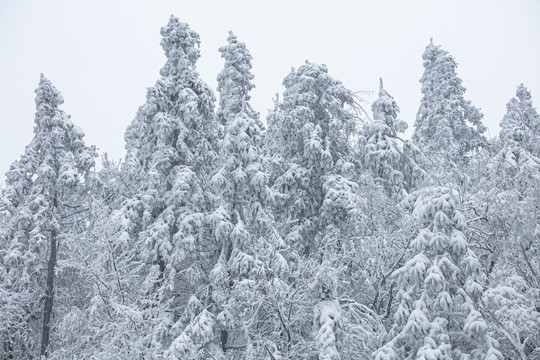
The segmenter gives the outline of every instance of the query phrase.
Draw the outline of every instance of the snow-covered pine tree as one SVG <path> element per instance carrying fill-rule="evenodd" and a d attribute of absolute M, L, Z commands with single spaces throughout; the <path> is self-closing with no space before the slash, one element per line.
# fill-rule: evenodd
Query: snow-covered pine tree
<path fill-rule="evenodd" d="M 252 66 L 252 57 L 244 42 L 238 42 L 238 40 L 231 30 L 227 39 L 228 44 L 218 48 L 222 58 L 225 60 L 224 69 L 218 74 L 217 79 L 218 83 L 217 90 L 220 94 L 219 99 L 219 107 L 217 111 L 217 117 L 219 122 L 224 126 L 235 118 L 239 113 L 243 112 L 256 121 L 258 125 L 262 128 L 262 124 L 259 119 L 259 113 L 253 110 L 249 103 L 251 97 L 249 93 L 255 86 L 252 82 L 254 76 L 251 72 Z"/>
<path fill-rule="evenodd" d="M 268 115 L 268 131 L 265 138 L 265 149 L 272 159 L 274 185 L 276 226 L 287 247 L 284 256 L 290 264 L 291 293 L 297 294 L 296 298 L 282 294 L 290 303 L 280 305 L 294 310 L 292 316 L 300 319 L 287 329 L 299 335 L 303 342 L 294 337 L 282 343 L 281 350 L 293 357 L 313 351 L 313 346 L 318 343 L 320 357 L 325 358 L 323 348 L 334 348 L 333 344 L 339 342 L 324 317 L 327 313 L 323 309 L 331 299 L 320 294 L 314 299 L 309 289 L 319 268 L 323 265 L 339 269 L 354 252 L 353 234 L 362 218 L 360 210 L 362 202 L 358 184 L 352 180 L 356 177 L 353 143 L 356 132 L 355 100 L 351 91 L 345 88 L 341 82 L 331 77 L 326 66 L 308 62 L 292 72 L 284 79 L 285 92 L 279 107 Z M 312 299 L 316 317 L 323 316 L 314 321 L 316 337 L 310 337 L 309 324 L 304 321 L 309 315 L 304 304 L 294 303 L 301 299 Z M 334 275 L 337 280 L 337 294 L 342 289 L 340 275 L 338 270 Z M 322 325 L 326 326 L 324 331 L 320 331 Z"/>
<path fill-rule="evenodd" d="M 277 256 L 275 247 L 268 235 L 272 233 L 272 215 L 267 205 L 270 191 L 268 185 L 269 177 L 266 172 L 266 159 L 261 148 L 264 129 L 259 119 L 259 114 L 252 109 L 249 103 L 249 92 L 253 87 L 251 69 L 251 56 L 244 43 L 238 41 L 233 33 L 229 31 L 228 44 L 218 49 L 225 61 L 224 67 L 217 77 L 220 96 L 220 105 L 217 112 L 220 120 L 224 126 L 224 134 L 218 159 L 218 168 L 212 179 L 213 188 L 220 201 L 219 209 L 214 218 L 217 240 L 222 244 L 220 257 L 210 275 L 212 287 L 212 297 L 218 308 L 217 318 L 221 329 L 220 337 L 222 349 L 225 353 L 228 349 L 247 349 L 249 345 L 254 352 L 251 336 L 261 337 L 261 334 L 249 334 L 255 329 L 246 327 L 242 324 L 254 323 L 254 312 L 261 300 L 260 287 L 264 285 L 260 275 L 265 263 L 270 265 L 273 259 Z M 253 288 L 254 284 L 259 285 L 259 289 Z"/>
<path fill-rule="evenodd" d="M 373 121 L 364 127 L 364 135 L 366 138 L 366 145 L 364 161 L 365 166 L 369 169 L 373 178 L 383 183 L 384 186 L 391 196 L 399 196 L 403 190 L 408 191 L 407 186 L 412 180 L 405 182 L 405 174 L 409 174 L 407 170 L 412 167 L 407 165 L 409 159 L 404 156 L 397 142 L 398 134 L 404 132 L 407 127 L 407 122 L 397 119 L 399 108 L 395 100 L 383 87 L 382 78 L 380 82 L 379 97 L 372 105 L 373 117 Z"/>
<path fill-rule="evenodd" d="M 344 213 L 339 215 L 347 216 L 348 210 L 355 208 L 355 195 L 345 196 L 348 192 L 353 193 L 356 185 L 347 178 L 354 176 L 352 138 L 356 130 L 355 117 L 350 109 L 355 103 L 352 92 L 344 87 L 341 82 L 330 77 L 326 66 L 307 62 L 296 70 L 292 70 L 284 80 L 285 91 L 278 109 L 270 113 L 268 119 L 268 130 L 265 143 L 265 149 L 274 159 L 275 190 L 281 194 L 277 211 L 284 235 L 288 244 L 292 246 L 301 254 L 309 254 L 317 251 L 316 238 L 322 234 L 320 230 L 328 219 L 321 218 L 321 213 L 326 197 L 336 197 L 327 201 L 327 207 L 331 205 L 342 206 Z"/>
<path fill-rule="evenodd" d="M 540 174 L 540 159 L 537 155 L 540 132 L 535 129 L 540 128 L 540 117 L 532 105 L 531 93 L 521 84 L 516 91 L 516 96 L 507 103 L 507 111 L 500 124 L 501 130 L 497 147 L 501 149 L 490 161 L 488 165 L 489 173 L 498 190 L 495 195 L 499 195 L 499 191 L 504 191 L 508 194 L 515 192 L 522 199 L 535 195 L 537 184 Z"/>
<path fill-rule="evenodd" d="M 365 277 L 365 285 L 356 289 L 355 301 L 366 304 L 371 303 L 370 309 L 378 315 L 374 316 L 363 309 L 364 315 L 360 324 L 365 325 L 367 316 L 371 327 L 362 332 L 364 356 L 368 356 L 379 347 L 377 339 L 384 328 L 379 322 L 391 321 L 391 306 L 394 300 L 395 284 L 390 277 L 393 271 L 400 263 L 412 235 L 412 221 L 399 207 L 399 203 L 409 192 L 418 188 L 424 180 L 426 173 L 416 162 L 415 157 L 408 154 L 412 145 L 410 140 L 404 141 L 397 135 L 407 129 L 407 123 L 397 119 L 399 108 L 393 97 L 385 90 L 381 79 L 378 97 L 372 105 L 373 119 L 364 125 L 362 131 L 365 143 L 358 153 L 363 154 L 363 166 L 365 170 L 360 179 L 360 184 L 367 202 L 365 212 L 367 228 L 357 235 L 362 239 L 357 264 L 364 268 L 365 273 L 357 272 Z"/>
<path fill-rule="evenodd" d="M 500 124 L 501 130 L 500 135 L 500 139 L 505 145 L 516 141 L 525 150 L 536 157 L 540 157 L 540 146 L 538 142 L 540 138 L 540 116 L 532 103 L 532 96 L 530 91 L 522 84 L 517 87 L 516 96 L 509 100 L 506 106 L 507 111 Z"/>
<path fill-rule="evenodd" d="M 501 128 L 499 138 L 493 146 L 499 150 L 488 162 L 486 174 L 478 186 L 478 190 L 474 198 L 475 211 L 480 215 L 474 225 L 482 231 L 476 231 L 485 251 L 490 284 L 483 298 L 489 312 L 488 319 L 497 331 L 497 338 L 501 344 L 501 349 L 507 358 L 532 358 L 540 356 L 540 275 L 538 271 L 540 264 L 540 213 L 537 206 L 540 201 L 540 159 L 537 154 L 540 137 L 540 118 L 532 104 L 531 93 L 522 85 L 518 85 L 516 96 L 507 103 L 507 111 L 500 124 Z"/>
<path fill-rule="evenodd" d="M 19 160 L 14 162 L 7 173 L 6 186 L 1 197 L 0 210 L 7 221 L 0 231 L 0 311 L 0 357 L 7 359 L 47 357 L 51 353 L 49 341 L 53 325 L 55 282 L 59 261 L 64 260 L 66 255 L 63 250 L 71 241 L 73 222 L 77 215 L 84 210 L 85 180 L 94 164 L 95 150 L 86 146 L 83 140 L 84 134 L 59 107 L 64 101 L 61 95 L 48 79 L 41 75 L 39 86 L 36 90 L 36 111 L 34 136 Z"/>
<path fill-rule="evenodd" d="M 476 308 L 477 303 L 482 295 L 486 277 L 480 263 L 465 236 L 467 221 L 458 208 L 454 194 L 450 189 L 442 187 L 427 187 L 410 194 L 404 201 L 406 206 L 412 208 L 412 214 L 418 224 L 418 234 L 410 244 L 411 256 L 392 276 L 396 279 L 398 291 L 397 299 L 398 307 L 394 316 L 395 323 L 390 333 L 391 339 L 373 354 L 376 360 L 420 359 L 446 359 L 463 358 L 501 360 L 503 357 L 497 349 L 498 344 L 489 334 L 487 323 Z"/>
<path fill-rule="evenodd" d="M 465 89 L 462 85 L 462 81 L 456 74 L 457 63 L 449 53 L 431 41 L 422 56 L 424 63 L 424 72 L 421 80 L 423 96 L 414 126 L 413 141 L 431 162 L 425 165 L 442 175 L 438 168 L 446 173 L 459 173 L 459 169 L 454 169 L 464 164 L 475 151 L 486 146 L 486 139 L 483 134 L 487 130 L 481 121 L 483 116 L 480 111 L 464 98 Z"/>
<path fill-rule="evenodd" d="M 208 214 L 213 209 L 212 194 L 206 189 L 216 155 L 216 145 L 218 128 L 214 112 L 214 94 L 207 84 L 200 79 L 195 67 L 199 56 L 199 35 L 172 15 L 168 24 L 161 29 L 161 45 L 168 60 L 160 71 L 161 77 L 154 86 L 148 89 L 146 103 L 141 106 L 125 134 L 127 154 L 126 163 L 131 173 L 140 177 L 135 184 L 135 195 L 125 203 L 118 216 L 122 229 L 114 247 L 122 252 L 133 251 L 133 261 L 142 261 L 133 278 L 141 276 L 145 279 L 138 285 L 139 291 L 130 295 L 129 309 L 135 316 L 125 316 L 126 326 L 132 330 L 123 334 L 131 353 L 162 355 L 174 338 L 188 327 L 193 330 L 188 333 L 195 345 L 191 348 L 195 354 L 212 336 L 213 316 L 200 307 L 188 307 L 188 300 L 199 301 L 197 297 L 206 296 L 205 283 L 213 261 L 211 249 L 214 245 Z M 136 317 L 137 326 L 130 326 Z M 204 325 L 195 323 L 204 320 Z"/>

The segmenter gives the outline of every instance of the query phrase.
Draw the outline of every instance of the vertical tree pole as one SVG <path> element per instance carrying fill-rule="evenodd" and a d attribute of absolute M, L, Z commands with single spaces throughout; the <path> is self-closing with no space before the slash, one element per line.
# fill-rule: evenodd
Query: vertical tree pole
<path fill-rule="evenodd" d="M 50 248 L 50 255 L 48 260 L 47 275 L 47 280 L 45 297 L 44 314 L 41 348 L 41 356 L 48 357 L 48 349 L 50 329 L 50 320 L 53 308 L 54 288 L 54 282 L 55 268 L 57 260 L 57 235 L 55 231 L 51 231 Z"/>

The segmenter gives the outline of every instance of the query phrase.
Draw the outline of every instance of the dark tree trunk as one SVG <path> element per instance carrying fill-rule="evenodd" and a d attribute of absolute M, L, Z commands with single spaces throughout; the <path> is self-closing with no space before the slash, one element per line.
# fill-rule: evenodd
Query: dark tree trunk
<path fill-rule="evenodd" d="M 226 352 L 227 349 L 228 333 L 226 330 L 221 330 L 221 343 L 222 351 L 225 352 Z"/>
<path fill-rule="evenodd" d="M 5 355 L 5 359 L 13 359 L 13 344 L 10 337 L 8 337 L 5 341 L 3 345 L 4 351 L 3 349 Z"/>
<path fill-rule="evenodd" d="M 41 356 L 48 357 L 48 350 L 50 330 L 50 321 L 53 308 L 54 282 L 55 269 L 57 258 L 57 242 L 56 233 L 53 233 L 50 240 L 50 255 L 48 260 L 47 277 L 46 292 L 45 297 L 44 314 L 42 338 L 41 349 Z"/>

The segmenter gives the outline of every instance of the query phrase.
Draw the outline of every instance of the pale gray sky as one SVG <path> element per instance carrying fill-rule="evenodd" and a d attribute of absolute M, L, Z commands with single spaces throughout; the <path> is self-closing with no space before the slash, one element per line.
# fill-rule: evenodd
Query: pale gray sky
<path fill-rule="evenodd" d="M 160 43 L 160 29 L 173 13 L 201 35 L 201 58 L 198 63 L 198 70 L 205 81 L 215 90 L 216 76 L 223 64 L 217 49 L 225 43 L 228 30 L 233 30 L 240 40 L 246 43 L 252 54 L 256 88 L 252 93 L 252 104 L 264 117 L 271 106 L 274 93 L 282 91 L 281 81 L 291 68 L 300 66 L 305 60 L 328 65 L 330 74 L 353 90 L 377 90 L 379 77 L 383 77 L 386 89 L 395 97 L 401 109 L 400 118 L 407 121 L 412 128 L 421 95 L 419 80 L 423 71 L 421 55 L 431 36 L 456 58 L 459 64 L 458 72 L 467 90 L 466 97 L 482 110 L 491 136 L 497 135 L 499 122 L 505 112 L 505 103 L 514 95 L 516 86 L 522 82 L 532 91 L 535 104 L 540 107 L 540 1 L 453 0 L 365 1 L 354 0 L 310 1 L 277 0 L 267 1 L 192 1 L 28 0 L 0 0 L 0 182 L 12 161 L 19 158 L 32 135 L 35 108 L 34 93 L 42 71 L 63 94 L 65 101 L 63 108 L 86 133 L 86 142 L 97 146 L 114 158 L 124 157 L 123 134 L 138 108 L 145 100 L 146 88 L 153 85 L 165 60 Z"/>

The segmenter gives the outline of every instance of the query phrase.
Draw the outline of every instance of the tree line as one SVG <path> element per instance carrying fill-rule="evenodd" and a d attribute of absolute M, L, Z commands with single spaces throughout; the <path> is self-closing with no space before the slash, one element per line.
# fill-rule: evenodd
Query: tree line
<path fill-rule="evenodd" d="M 115 161 L 102 154 L 102 169 L 95 170 L 96 148 L 85 144 L 83 132 L 61 108 L 62 94 L 42 75 L 37 89 L 34 135 L 21 157 L 10 166 L 0 198 L 0 359 L 312 359 L 327 360 L 364 359 L 387 360 L 410 359 L 538 359 L 540 355 L 540 118 L 527 88 L 520 84 L 500 124 L 500 136 L 487 140 L 480 110 L 467 100 L 454 57 L 431 41 L 423 53 L 422 97 L 410 141 L 401 137 L 409 124 L 398 119 L 399 105 L 381 83 L 369 115 L 358 96 L 330 74 L 327 66 L 307 61 L 283 78 L 284 91 L 264 121 L 250 103 L 250 91 L 254 88 L 250 50 L 230 31 L 226 45 L 218 48 L 225 65 L 217 77 L 218 98 L 196 71 L 200 38 L 187 24 L 172 16 L 161 32 L 166 62 L 125 133 L 125 160 Z"/>

